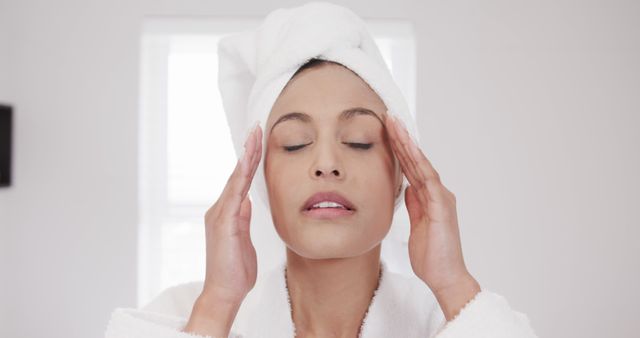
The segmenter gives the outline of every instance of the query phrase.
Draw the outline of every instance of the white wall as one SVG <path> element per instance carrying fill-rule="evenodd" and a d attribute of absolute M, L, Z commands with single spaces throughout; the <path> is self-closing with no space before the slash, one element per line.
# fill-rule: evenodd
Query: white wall
<path fill-rule="evenodd" d="M 503 294 L 514 308 L 527 313 L 540 337 L 632 337 L 640 328 L 635 318 L 640 293 L 632 287 L 639 284 L 639 228 L 640 116 L 640 5 L 631 1 L 416 1 L 372 2 L 342 0 L 363 17 L 412 18 L 416 25 L 418 38 L 418 115 L 424 150 L 442 175 L 444 183 L 458 196 L 460 226 L 467 265 L 483 286 Z M 295 1 L 235 1 L 231 2 L 173 1 L 32 1 L 0 0 L 0 97 L 15 104 L 15 170 L 13 187 L 0 190 L 1 279 L 8 285 L 0 294 L 6 315 L 0 318 L 1 337 L 101 337 L 113 307 L 135 305 L 136 274 L 137 168 L 136 150 L 139 30 L 143 15 L 261 16 L 274 8 L 299 3 Z"/>
<path fill-rule="evenodd" d="M 6 103 L 7 99 L 9 95 L 8 90 L 8 84 L 9 80 L 7 76 L 7 69 L 8 63 L 7 59 L 8 53 L 8 27 L 6 18 L 6 4 L 0 1 L 0 103 Z M 6 317 L 6 306 L 4 306 L 4 301 L 6 297 L 8 277 L 8 261 L 6 260 L 8 256 L 7 246 L 8 240 L 6 235 L 8 231 L 8 227 L 5 223 L 4 216 L 4 204 L 0 202 L 0 305 L 0 318 Z M 3 320 L 0 319 L 0 336 L 4 337 Z M 2 190 L 0 190 L 0 201 L 4 200 L 4 195 Z"/>
<path fill-rule="evenodd" d="M 110 307 L 117 303 L 130 304 L 135 297 L 136 150 L 135 146 L 137 85 L 137 10 L 128 13 L 115 3 L 92 4 L 78 1 L 75 5 L 56 2 L 15 1 L 4 4 L 6 25 L 10 26 L 9 44 L 11 48 L 8 61 L 11 101 L 15 106 L 15 172 L 13 186 L 0 192 L 0 221 L 3 225 L 8 253 L 3 275 L 7 277 L 9 290 L 1 305 L 9 311 L 0 324 L 2 337 L 95 337 L 102 334 Z"/>
<path fill-rule="evenodd" d="M 8 82 L 7 73 L 8 59 L 7 61 L 8 53 L 9 34 L 8 30 L 9 28 L 8 26 L 6 17 L 7 7 L 5 3 L 0 1 L 0 102 L 4 102 L 8 95 Z"/>

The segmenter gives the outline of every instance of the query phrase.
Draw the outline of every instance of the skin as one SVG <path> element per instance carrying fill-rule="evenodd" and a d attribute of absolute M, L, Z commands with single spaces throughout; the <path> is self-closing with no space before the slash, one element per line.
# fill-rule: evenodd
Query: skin
<path fill-rule="evenodd" d="M 287 263 L 287 277 L 297 335 L 301 337 L 355 337 L 378 282 L 381 242 L 389 231 L 393 216 L 395 198 L 399 192 L 402 176 L 385 133 L 382 117 L 374 112 L 386 112 L 386 106 L 364 81 L 345 67 L 331 64 L 304 70 L 291 80 L 276 100 L 266 124 L 269 131 L 265 164 L 265 174 L 274 226 L 286 245 Z M 317 191 L 336 190 L 353 203 L 356 210 L 353 216 L 330 220 L 318 220 L 307 217 L 300 210 L 307 199 Z M 364 107 L 376 115 L 354 115 L 347 120 L 339 120 L 340 113 L 351 107 Z M 289 119 L 274 125 L 280 117 L 291 112 L 305 112 L 310 120 Z M 289 152 L 283 147 L 306 144 L 306 147 Z M 360 149 L 349 143 L 373 144 L 369 149 Z"/>
<path fill-rule="evenodd" d="M 480 286 L 467 270 L 463 258 L 458 227 L 455 196 L 444 186 L 433 166 L 399 123 L 388 114 L 386 107 L 376 93 L 358 76 L 346 68 L 335 64 L 325 64 L 302 71 L 289 82 L 276 101 L 267 121 L 267 139 L 264 172 L 268 190 L 272 216 L 276 230 L 286 245 L 287 269 L 286 275 L 292 306 L 292 317 L 299 337 L 356 337 L 377 285 L 380 268 L 380 245 L 390 228 L 396 197 L 403 173 L 411 184 L 405 191 L 405 203 L 410 219 L 409 255 L 413 271 L 435 295 L 448 321 L 480 291 Z M 255 284 L 257 272 L 255 251 L 250 238 L 251 203 L 247 194 L 262 153 L 262 129 L 258 126 L 247 138 L 245 155 L 239 161 L 219 199 L 206 213 L 207 269 L 203 290 L 194 305 L 190 319 L 183 331 L 202 335 L 227 336 L 242 301 Z M 307 198 L 316 191 L 337 190 L 354 204 L 356 212 L 351 216 L 335 220 L 315 220 L 304 216 L 300 210 Z M 365 107 L 376 115 L 357 114 L 347 121 L 339 121 L 341 111 L 354 107 Z M 308 122 L 290 119 L 274 125 L 278 118 L 293 111 L 308 114 Z M 357 149 L 348 143 L 374 143 L 369 149 Z M 307 145 L 288 153 L 284 146 Z"/>

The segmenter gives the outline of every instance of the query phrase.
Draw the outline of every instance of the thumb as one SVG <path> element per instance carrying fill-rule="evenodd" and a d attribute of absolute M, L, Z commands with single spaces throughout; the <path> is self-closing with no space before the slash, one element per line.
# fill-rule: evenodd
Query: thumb
<path fill-rule="evenodd" d="M 407 209 L 411 225 L 411 230 L 414 230 L 414 227 L 421 222 L 424 215 L 424 210 L 416 194 L 415 188 L 410 184 L 405 190 L 405 202 Z"/>

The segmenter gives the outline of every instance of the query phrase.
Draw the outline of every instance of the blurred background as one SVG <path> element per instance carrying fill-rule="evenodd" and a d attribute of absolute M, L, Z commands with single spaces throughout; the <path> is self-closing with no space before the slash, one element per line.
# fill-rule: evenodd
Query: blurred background
<path fill-rule="evenodd" d="M 236 161 L 218 91 L 216 44 L 220 36 L 253 27 L 271 10 L 299 5 L 303 1 L 69 1 L 0 0 L 0 104 L 12 108 L 11 183 L 0 188 L 0 337 L 102 337 L 114 307 L 140 307 L 170 285 L 204 278 L 203 215 L 219 195 Z M 444 184 L 456 195 L 466 265 L 482 286 L 503 295 L 514 309 L 526 313 L 539 337 L 635 337 L 640 330 L 636 309 L 640 294 L 640 206 L 640 3 L 636 1 L 496 1 L 332 1 L 350 8 L 366 21 L 419 124 L 422 148 L 441 175 Z M 261 273 L 278 262 L 284 251 L 267 212 L 256 197 L 252 229 Z M 393 270 L 411 275 L 406 249 L 408 236 L 406 210 L 401 207 L 382 249 Z"/>

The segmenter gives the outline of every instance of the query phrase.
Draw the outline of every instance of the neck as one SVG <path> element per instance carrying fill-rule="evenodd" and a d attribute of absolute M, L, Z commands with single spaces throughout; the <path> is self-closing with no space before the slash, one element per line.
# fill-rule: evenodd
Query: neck
<path fill-rule="evenodd" d="M 302 257 L 287 248 L 287 257 L 286 276 L 292 311 L 292 319 L 296 328 L 296 336 L 301 337 L 319 336 L 324 337 L 356 337 L 378 285 L 380 273 L 380 244 L 373 249 L 361 256 L 346 258 L 324 259 L 310 259 Z"/>

